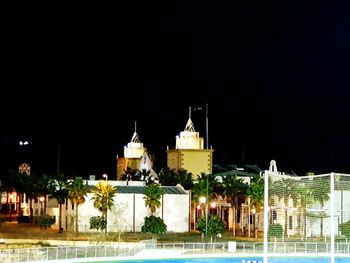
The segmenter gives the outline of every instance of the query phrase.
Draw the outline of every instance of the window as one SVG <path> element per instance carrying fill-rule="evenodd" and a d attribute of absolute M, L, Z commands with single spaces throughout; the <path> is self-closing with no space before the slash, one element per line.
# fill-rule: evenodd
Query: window
<path fill-rule="evenodd" d="M 276 224 L 277 222 L 277 211 L 272 209 L 271 212 L 270 220 L 270 224 Z"/>

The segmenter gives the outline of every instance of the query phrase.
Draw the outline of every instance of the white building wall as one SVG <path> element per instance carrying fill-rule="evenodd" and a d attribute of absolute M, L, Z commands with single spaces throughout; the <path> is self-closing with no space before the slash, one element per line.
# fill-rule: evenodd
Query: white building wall
<path fill-rule="evenodd" d="M 166 225 L 169 232 L 189 232 L 189 195 L 172 195 L 164 195 L 164 204 L 166 204 L 163 211 L 163 219 Z"/>
<path fill-rule="evenodd" d="M 141 232 L 141 227 L 143 226 L 145 217 L 150 215 L 150 211 L 145 205 L 144 194 L 131 194 L 117 193 L 114 199 L 115 206 L 107 213 L 108 231 L 111 232 L 116 232 L 120 231 L 125 232 Z M 164 207 L 158 208 L 153 216 L 162 217 L 166 225 L 169 232 L 186 232 L 189 228 L 189 195 L 165 194 L 163 198 L 164 203 Z M 93 206 L 92 193 L 89 193 L 85 199 L 86 199 L 85 203 L 79 205 L 79 217 L 78 219 L 79 231 L 84 232 L 91 232 L 96 230 L 89 229 L 89 221 L 92 216 L 101 216 L 101 212 Z"/>
<path fill-rule="evenodd" d="M 335 222 L 334 223 L 334 230 L 337 236 L 338 232 L 338 227 L 339 223 L 344 222 L 350 221 L 350 191 L 335 191 L 334 196 L 335 203 L 334 204 L 334 209 L 335 213 L 334 218 Z M 313 218 L 309 217 L 307 220 L 307 223 L 310 228 L 308 232 L 308 236 L 319 236 L 320 234 L 321 218 Z M 330 217 L 326 218 L 323 218 L 323 236 L 330 236 L 331 232 L 331 225 L 332 223 Z M 330 203 L 331 202 L 327 201 L 324 206 L 323 210 L 330 215 Z M 316 204 L 310 209 L 320 209 L 320 204 Z M 343 213 L 340 211 L 343 210 Z M 340 196 L 343 195 L 343 197 Z M 343 216 L 343 218 L 340 217 Z"/>

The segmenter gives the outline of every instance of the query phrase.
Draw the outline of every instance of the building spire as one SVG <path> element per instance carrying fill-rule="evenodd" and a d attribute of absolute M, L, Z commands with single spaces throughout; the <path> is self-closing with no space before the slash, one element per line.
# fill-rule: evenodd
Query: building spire
<path fill-rule="evenodd" d="M 140 143 L 140 141 L 136 131 L 137 127 L 137 124 L 135 120 L 135 130 L 131 140 L 131 142 L 138 143 Z"/>
<path fill-rule="evenodd" d="M 195 132 L 194 125 L 191 119 L 189 118 L 184 130 L 184 131 Z"/>

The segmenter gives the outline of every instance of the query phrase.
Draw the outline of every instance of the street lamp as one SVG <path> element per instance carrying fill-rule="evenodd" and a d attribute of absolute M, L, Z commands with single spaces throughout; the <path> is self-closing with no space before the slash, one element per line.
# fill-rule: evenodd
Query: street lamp
<path fill-rule="evenodd" d="M 43 208 L 43 203 L 45 198 L 43 197 L 45 196 L 41 196 L 39 199 L 41 206 L 40 205 L 41 209 L 41 215 L 45 214 L 44 213 Z"/>
<path fill-rule="evenodd" d="M 252 221 L 253 219 L 253 226 L 254 236 L 255 240 L 257 238 L 256 223 L 256 219 L 255 215 L 256 211 L 255 207 L 252 207 L 251 211 L 253 215 Z"/>
<path fill-rule="evenodd" d="M 104 196 L 106 204 L 105 209 L 105 219 L 106 223 L 105 232 L 107 235 L 107 212 L 108 210 L 107 205 L 108 199 L 107 201 L 108 195 L 107 191 L 106 194 L 105 198 Z M 102 177 L 105 178 L 106 184 L 106 188 L 108 183 L 108 176 L 107 174 L 103 174 Z"/>
<path fill-rule="evenodd" d="M 10 212 L 10 216 L 9 219 L 11 223 L 12 221 L 12 203 L 14 195 L 12 193 L 9 195 L 10 199 L 10 209 L 9 207 Z"/>
<path fill-rule="evenodd" d="M 205 235 L 207 239 L 207 233 L 208 217 L 208 209 L 207 198 L 205 196 L 201 196 L 203 197 L 200 197 L 200 203 L 205 204 Z"/>
<path fill-rule="evenodd" d="M 102 177 L 105 178 L 106 182 L 108 181 L 108 175 L 107 174 L 103 174 Z"/>

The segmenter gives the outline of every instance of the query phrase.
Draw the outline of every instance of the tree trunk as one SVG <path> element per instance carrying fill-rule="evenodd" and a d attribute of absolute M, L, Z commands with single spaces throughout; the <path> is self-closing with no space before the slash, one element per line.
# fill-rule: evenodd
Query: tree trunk
<path fill-rule="evenodd" d="M 105 229 L 105 234 L 107 234 L 107 227 L 108 223 L 107 218 L 107 210 L 106 208 L 105 215 L 105 220 L 106 224 Z"/>
<path fill-rule="evenodd" d="M 60 202 L 59 207 L 59 231 L 57 232 L 62 233 L 62 205 Z"/>
<path fill-rule="evenodd" d="M 78 221 L 78 208 L 79 206 L 76 202 L 76 208 L 75 223 L 75 230 L 76 234 L 79 234 Z"/>
<path fill-rule="evenodd" d="M 285 229 L 284 227 L 285 231 L 284 236 L 287 237 L 288 225 L 288 212 L 286 207 L 285 210 Z"/>

